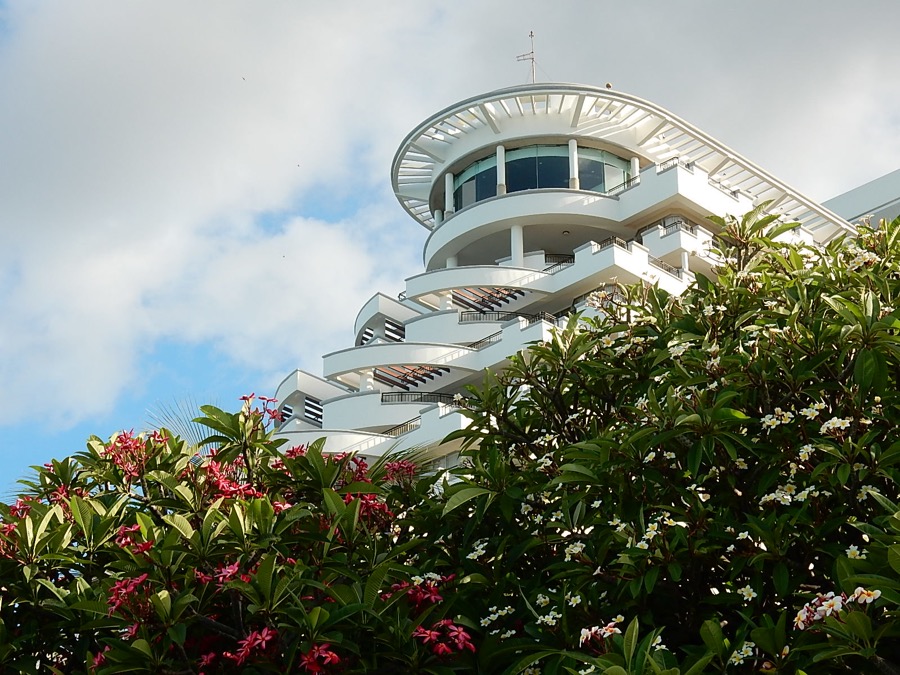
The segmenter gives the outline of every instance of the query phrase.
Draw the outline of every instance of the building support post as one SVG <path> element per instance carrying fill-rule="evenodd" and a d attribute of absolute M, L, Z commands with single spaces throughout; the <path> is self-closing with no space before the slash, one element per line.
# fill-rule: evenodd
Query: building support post
<path fill-rule="evenodd" d="M 684 273 L 690 271 L 689 266 L 689 261 L 690 255 L 688 251 L 682 251 L 681 256 L 681 268 Z"/>
<path fill-rule="evenodd" d="M 569 139 L 568 144 L 569 170 L 569 189 L 580 189 L 579 165 L 577 139 Z"/>
<path fill-rule="evenodd" d="M 440 299 L 440 310 L 445 311 L 454 309 L 453 308 L 452 290 L 447 290 L 441 294 Z"/>
<path fill-rule="evenodd" d="M 444 213 L 449 216 L 453 214 L 455 210 L 454 207 L 453 185 L 454 181 L 454 175 L 449 171 L 445 176 L 445 204 Z"/>
<path fill-rule="evenodd" d="M 631 178 L 639 181 L 640 171 L 640 159 L 637 157 L 632 157 L 630 161 L 631 161 Z"/>
<path fill-rule="evenodd" d="M 434 219 L 435 229 L 439 227 L 443 222 L 443 210 L 437 208 L 433 214 Z"/>
<path fill-rule="evenodd" d="M 524 238 L 522 225 L 518 224 L 511 225 L 510 236 L 510 249 L 511 265 L 514 267 L 524 267 Z"/>
<path fill-rule="evenodd" d="M 372 369 L 368 369 L 361 372 L 361 385 L 360 389 L 366 391 L 371 391 L 375 389 L 374 370 Z"/>
<path fill-rule="evenodd" d="M 448 256 L 446 260 L 446 268 L 454 268 L 458 266 L 458 258 L 457 254 L 452 256 Z"/>
<path fill-rule="evenodd" d="M 497 186 L 497 194 L 498 196 L 507 194 L 505 157 L 505 148 L 502 144 L 497 146 L 496 151 Z"/>

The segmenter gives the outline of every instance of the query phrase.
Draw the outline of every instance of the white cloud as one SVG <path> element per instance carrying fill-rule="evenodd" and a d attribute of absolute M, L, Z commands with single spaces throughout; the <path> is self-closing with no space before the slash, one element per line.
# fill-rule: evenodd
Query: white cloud
<path fill-rule="evenodd" d="M 403 275 L 414 273 L 423 234 L 389 196 L 389 163 L 401 138 L 426 116 L 460 98 L 527 80 L 528 67 L 514 58 L 529 49 L 528 30 L 535 29 L 539 78 L 600 84 L 610 79 L 618 88 L 655 100 L 814 197 L 826 197 L 897 167 L 900 89 L 893 72 L 900 50 L 891 33 L 900 16 L 897 4 L 882 0 L 851 11 L 839 0 L 791 5 L 770 0 L 744 5 L 654 0 L 638 3 L 550 3 L 540 0 L 441 4 L 407 0 L 379 3 L 94 1 L 77 3 L 10 2 L 0 13 L 0 257 L 0 425 L 39 415 L 49 424 L 70 423 L 107 410 L 142 377 L 140 357 L 162 339 L 208 344 L 236 364 L 254 364 L 265 375 L 302 365 L 317 372 L 320 353 L 350 345 L 352 320 L 361 302 L 375 290 L 399 290 Z"/>

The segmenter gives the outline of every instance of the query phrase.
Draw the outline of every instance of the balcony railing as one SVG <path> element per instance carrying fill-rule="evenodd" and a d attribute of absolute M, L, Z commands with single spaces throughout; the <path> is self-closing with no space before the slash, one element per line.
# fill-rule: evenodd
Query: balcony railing
<path fill-rule="evenodd" d="M 472 311 L 460 313 L 459 323 L 482 322 L 502 322 L 511 321 L 520 318 L 526 319 L 529 325 L 541 320 L 552 320 L 552 316 L 542 312 L 537 314 L 514 312 L 504 312 L 500 311 L 486 312 Z"/>
<path fill-rule="evenodd" d="M 630 178 L 622 183 L 611 188 L 604 193 L 609 196 L 614 196 L 636 185 L 640 185 L 640 176 L 637 175 Z"/>
<path fill-rule="evenodd" d="M 701 229 L 697 224 L 681 216 L 670 215 L 665 217 L 639 229 L 637 235 L 640 237 L 647 232 L 657 228 L 662 228 L 662 236 L 666 236 L 678 231 L 683 231 L 691 234 L 696 235 L 698 228 Z"/>
<path fill-rule="evenodd" d="M 661 173 L 674 167 L 679 166 L 689 171 L 693 172 L 693 164 L 682 160 L 676 157 L 657 164 L 657 173 Z"/>
<path fill-rule="evenodd" d="M 384 432 L 383 435 L 393 437 L 398 437 L 413 431 L 421 426 L 421 417 L 416 417 L 392 428 Z"/>
<path fill-rule="evenodd" d="M 478 351 L 490 345 L 500 341 L 502 338 L 502 331 L 499 331 L 482 339 L 468 345 L 469 349 Z"/>
<path fill-rule="evenodd" d="M 453 405 L 455 402 L 454 395 L 446 393 L 434 392 L 386 392 L 381 395 L 381 403 L 439 403 L 449 405 Z"/>
<path fill-rule="evenodd" d="M 575 261 L 575 256 L 558 254 L 559 255 L 545 255 L 545 262 L 551 264 L 543 270 L 544 273 L 553 274 L 564 268 L 572 265 Z"/>
<path fill-rule="evenodd" d="M 610 237 L 598 243 L 593 243 L 593 252 L 596 253 L 598 252 L 614 246 L 627 250 L 629 249 L 629 245 L 627 241 L 617 237 Z"/>
<path fill-rule="evenodd" d="M 648 261 L 650 264 L 680 279 L 682 276 L 682 270 L 671 265 L 655 257 L 649 256 Z"/>

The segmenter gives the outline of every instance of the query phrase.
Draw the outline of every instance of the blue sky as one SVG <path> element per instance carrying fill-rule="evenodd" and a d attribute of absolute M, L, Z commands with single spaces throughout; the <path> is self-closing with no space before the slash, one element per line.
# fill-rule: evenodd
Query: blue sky
<path fill-rule="evenodd" d="M 853 9 L 843 0 L 727 2 L 644 0 L 640 3 L 519 0 L 438 2 L 395 0 L 389 3 L 233 2 L 87 0 L 77 3 L 0 0 L 0 496 L 7 496 L 28 466 L 80 451 L 87 436 L 146 426 L 150 411 L 189 400 L 234 408 L 243 392 L 270 393 L 296 366 L 320 373 L 320 354 L 350 345 L 357 308 L 377 289 L 396 294 L 405 278 L 419 271 L 424 231 L 403 213 L 390 191 L 389 164 L 403 136 L 425 117 L 459 99 L 528 80 L 529 68 L 514 57 L 529 50 L 528 31 L 535 30 L 539 79 L 604 84 L 650 99 L 697 125 L 811 197 L 823 199 L 900 167 L 900 49 L 893 33 L 900 20 L 900 6 L 892 0 L 871 0 Z"/>

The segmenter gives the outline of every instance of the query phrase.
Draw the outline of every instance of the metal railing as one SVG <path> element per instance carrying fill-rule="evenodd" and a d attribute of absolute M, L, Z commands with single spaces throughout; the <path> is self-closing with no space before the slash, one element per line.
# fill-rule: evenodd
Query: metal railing
<path fill-rule="evenodd" d="M 574 262 L 574 254 L 545 254 L 544 256 L 545 264 L 551 265 L 555 264 L 564 263 L 569 263 Z"/>
<path fill-rule="evenodd" d="M 682 270 L 671 265 L 657 258 L 648 255 L 648 262 L 652 265 L 680 279 L 682 275 Z"/>
<path fill-rule="evenodd" d="M 615 186 L 603 193 L 609 196 L 614 196 L 636 185 L 640 185 L 640 176 L 637 175 L 632 177 L 620 184 Z"/>
<path fill-rule="evenodd" d="M 629 243 L 621 238 L 615 237 L 610 237 L 598 243 L 596 242 L 593 243 L 593 252 L 596 253 L 611 247 L 616 246 L 628 250 L 629 248 Z"/>
<path fill-rule="evenodd" d="M 657 164 L 657 173 L 661 173 L 674 167 L 679 166 L 689 171 L 693 171 L 693 164 L 689 162 L 686 162 L 676 157 Z"/>
<path fill-rule="evenodd" d="M 502 338 L 502 331 L 499 331 L 482 339 L 467 345 L 469 349 L 477 351 L 482 349 L 501 340 Z"/>
<path fill-rule="evenodd" d="M 421 417 L 416 417 L 392 428 L 384 432 L 383 435 L 393 437 L 398 437 L 419 428 L 421 425 Z"/>
<path fill-rule="evenodd" d="M 575 261 L 575 255 L 555 255 L 553 256 L 545 256 L 545 262 L 552 262 L 553 264 L 543 269 L 543 272 L 547 274 L 553 274 L 564 268 L 571 266 Z M 555 260 L 551 260 L 551 258 L 555 258 Z"/>
<path fill-rule="evenodd" d="M 526 319 L 529 325 L 541 320 L 552 320 L 547 318 L 553 316 L 543 312 L 535 314 L 529 313 L 492 311 L 486 312 L 472 311 L 460 313 L 459 323 L 482 322 L 502 322 L 511 321 L 520 318 Z"/>
<path fill-rule="evenodd" d="M 671 234 L 677 231 L 683 231 L 695 235 L 697 231 L 698 226 L 690 221 L 683 219 L 678 219 L 667 223 L 663 222 L 659 223 L 663 226 L 663 236 Z"/>
<path fill-rule="evenodd" d="M 381 395 L 381 403 L 440 403 L 450 405 L 454 404 L 454 396 L 451 394 L 436 392 L 386 392 Z"/>
<path fill-rule="evenodd" d="M 496 322 L 501 322 L 510 321 L 523 316 L 530 316 L 523 313 L 503 311 L 466 311 L 459 314 L 459 323 Z"/>

